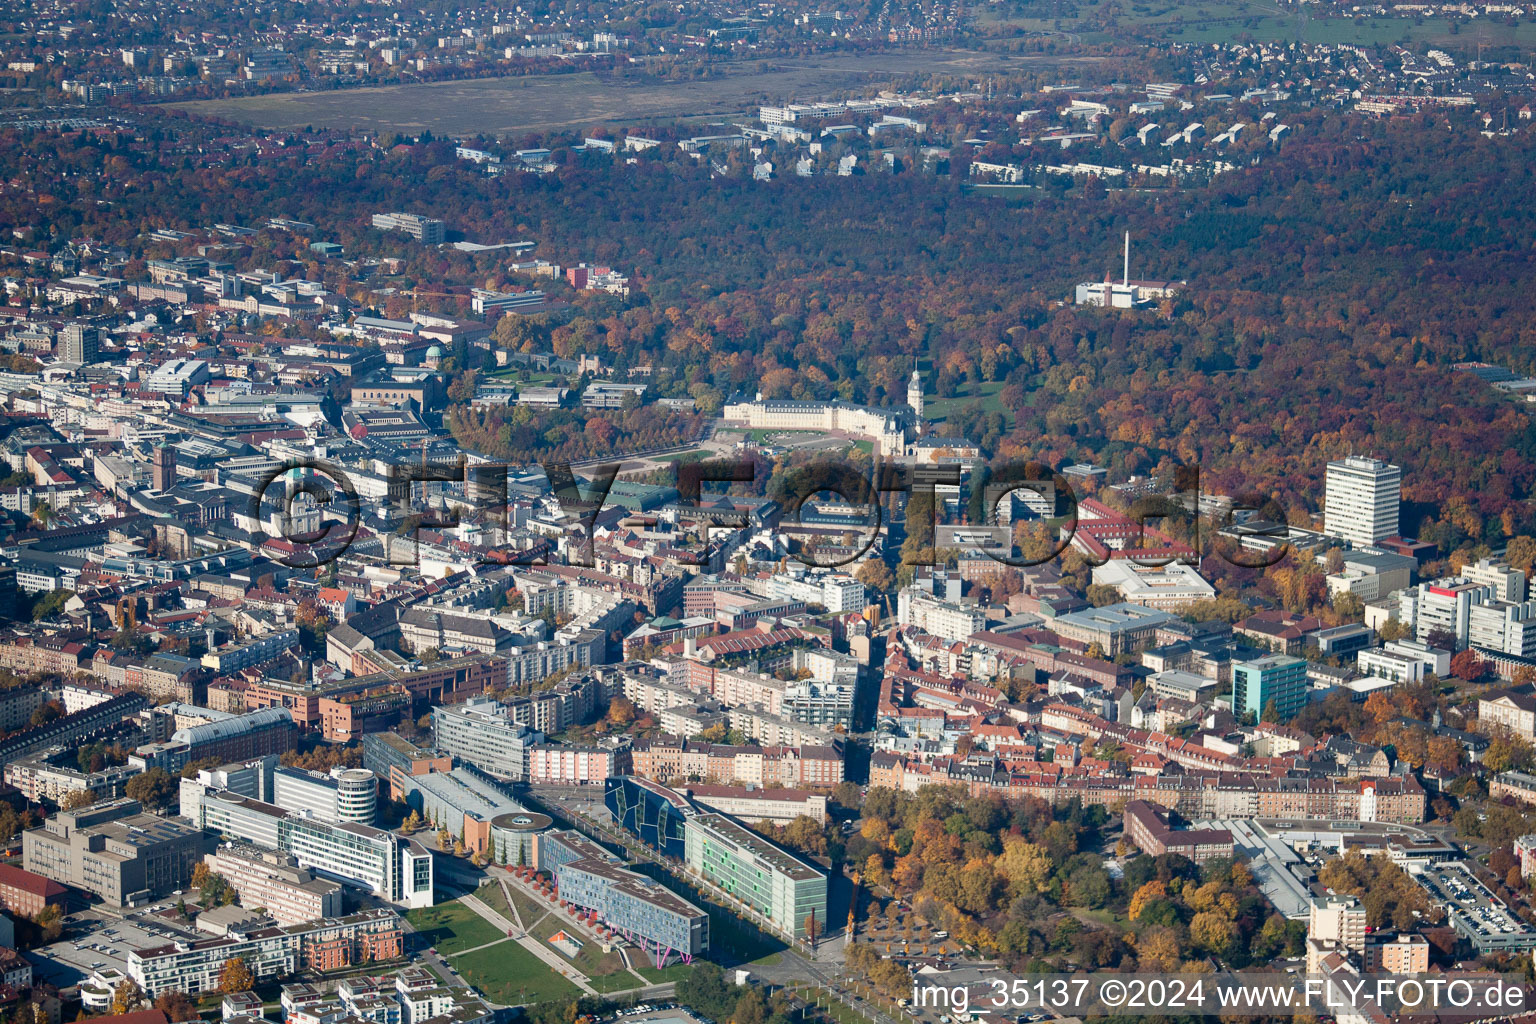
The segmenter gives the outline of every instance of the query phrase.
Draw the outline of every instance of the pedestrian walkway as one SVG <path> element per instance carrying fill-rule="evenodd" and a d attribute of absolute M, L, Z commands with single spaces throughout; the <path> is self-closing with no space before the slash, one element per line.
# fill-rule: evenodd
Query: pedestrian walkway
<path fill-rule="evenodd" d="M 598 995 L 587 977 L 521 928 L 473 895 L 466 895 L 460 901 L 488 922 L 497 927 L 540 959 L 587 994 Z"/>

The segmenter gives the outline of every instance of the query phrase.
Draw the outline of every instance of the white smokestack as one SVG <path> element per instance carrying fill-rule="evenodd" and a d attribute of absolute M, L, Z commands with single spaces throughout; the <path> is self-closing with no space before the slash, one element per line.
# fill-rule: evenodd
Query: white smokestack
<path fill-rule="evenodd" d="M 1123 283 L 1127 288 L 1129 284 L 1129 250 L 1130 244 L 1129 231 L 1125 231 L 1124 256 L 1124 262 Z"/>

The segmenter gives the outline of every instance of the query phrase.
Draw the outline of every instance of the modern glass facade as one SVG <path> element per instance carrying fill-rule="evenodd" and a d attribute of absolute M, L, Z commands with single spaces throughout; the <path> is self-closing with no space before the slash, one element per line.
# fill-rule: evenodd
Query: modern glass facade
<path fill-rule="evenodd" d="M 619 776 L 607 779 L 604 801 L 616 823 L 664 855 L 681 860 L 685 857 L 685 820 L 690 807 L 685 797 L 651 781 L 633 776 Z"/>

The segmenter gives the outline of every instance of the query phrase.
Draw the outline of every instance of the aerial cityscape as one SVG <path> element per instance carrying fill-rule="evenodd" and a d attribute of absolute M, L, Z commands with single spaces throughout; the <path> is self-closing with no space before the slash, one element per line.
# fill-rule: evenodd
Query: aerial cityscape
<path fill-rule="evenodd" d="M 1536 2 L 1356 3 L 1351 0 L 993 0 L 444 4 L 0 0 L 0 1018 L 6 1024 L 1074 1024 L 1102 1020 L 1386 1024 L 1536 1020 Z"/>

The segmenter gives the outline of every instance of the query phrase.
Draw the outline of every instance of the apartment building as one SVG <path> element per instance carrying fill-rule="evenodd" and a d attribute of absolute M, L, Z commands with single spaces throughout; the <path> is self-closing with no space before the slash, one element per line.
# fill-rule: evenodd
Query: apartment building
<path fill-rule="evenodd" d="M 806 790 L 701 784 L 688 784 L 678 788 L 680 792 L 698 806 L 748 822 L 767 822 L 773 824 L 786 824 L 798 817 L 809 817 L 819 823 L 825 822 L 827 813 L 827 794 Z"/>
<path fill-rule="evenodd" d="M 263 908 L 280 925 L 291 925 L 340 916 L 344 910 L 342 886 L 334 881 L 318 877 L 308 869 L 299 866 L 295 858 L 272 851 L 236 844 L 225 844 L 204 856 L 204 863 L 210 871 L 223 877 L 239 894 L 242 906 Z"/>
<path fill-rule="evenodd" d="M 900 625 L 931 634 L 949 642 L 960 642 L 985 629 L 986 620 L 985 613 L 979 606 L 951 602 L 913 588 L 905 588 L 898 594 L 898 621 Z"/>
<path fill-rule="evenodd" d="M 1272 703 L 1281 723 L 1295 716 L 1306 704 L 1307 697 L 1306 660 L 1282 654 L 1271 654 L 1260 658 L 1237 662 L 1232 667 L 1232 713 L 1240 718 L 1251 713 L 1256 721 L 1263 720 Z"/>
<path fill-rule="evenodd" d="M 668 736 L 636 740 L 630 752 L 633 773 L 657 781 L 678 778 L 728 785 L 737 784 L 763 787 L 773 784 L 794 788 L 817 789 L 830 788 L 843 781 L 843 752 L 835 746 L 771 746 L 712 744 Z"/>
<path fill-rule="evenodd" d="M 299 632 L 296 628 L 275 630 L 255 639 L 221 648 L 202 655 L 201 665 L 219 675 L 230 675 L 243 669 L 263 664 L 276 658 L 299 643 Z"/>
<path fill-rule="evenodd" d="M 1423 935 L 1404 933 L 1389 938 L 1372 935 L 1367 938 L 1365 953 L 1365 968 L 1367 972 L 1402 975 L 1418 975 L 1429 971 L 1429 942 Z"/>
<path fill-rule="evenodd" d="M 127 781 L 138 774 L 138 770 L 128 765 L 112 765 L 93 772 L 79 768 L 76 747 L 53 747 L 46 750 L 18 758 L 6 764 L 4 770 L 4 780 L 32 801 L 45 800 L 61 804 L 70 793 L 87 792 L 101 801 L 123 796 Z"/>
<path fill-rule="evenodd" d="M 404 930 L 400 917 L 388 908 L 376 908 L 346 917 L 281 927 L 267 927 L 194 942 L 176 942 L 127 952 L 127 974 L 150 999 L 172 989 L 193 996 L 220 991 L 220 976 L 226 963 L 232 958 L 243 960 L 258 984 L 270 983 L 306 970 L 324 971 L 339 970 L 353 964 L 387 961 L 404 956 Z"/>
<path fill-rule="evenodd" d="M 532 785 L 601 786 L 609 776 L 627 773 L 629 767 L 628 749 L 611 747 L 538 744 L 529 749 L 527 781 Z"/>
<path fill-rule="evenodd" d="M 23 685 L 0 692 L 0 731 L 13 732 L 29 726 L 32 714 L 44 703 L 44 696 L 40 687 Z M 80 706 L 70 707 L 66 699 L 66 713 L 81 710 Z M 67 689 L 72 684 L 65 684 Z"/>
<path fill-rule="evenodd" d="M 1343 950 L 1363 958 L 1367 940 L 1367 922 L 1365 909 L 1354 896 L 1333 896 L 1313 899 L 1309 905 L 1308 928 L 1308 973 L 1316 973 L 1318 969 L 1316 962 L 1322 955 L 1335 950 Z"/>
<path fill-rule="evenodd" d="M 209 835 L 176 821 L 144 813 L 138 801 L 125 799 L 56 813 L 39 827 L 23 832 L 23 862 L 26 870 L 69 886 L 93 893 L 109 904 L 117 907 L 139 905 L 190 885 L 193 870 L 213 844 Z"/>

